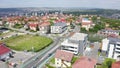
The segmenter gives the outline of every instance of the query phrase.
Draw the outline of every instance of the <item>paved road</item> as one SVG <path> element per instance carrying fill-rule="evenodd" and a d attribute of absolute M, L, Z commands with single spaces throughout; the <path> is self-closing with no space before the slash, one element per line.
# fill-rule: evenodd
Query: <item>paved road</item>
<path fill-rule="evenodd" d="M 54 53 L 56 49 L 57 49 L 61 46 L 57 45 L 59 43 L 60 37 L 58 37 L 54 43 L 45 49 L 41 52 L 40 53 L 36 53 L 38 54 L 32 58 L 30 58 L 32 59 L 28 61 L 23 63 L 23 65 L 19 68 L 31 68 L 33 66 L 38 66 L 39 65 L 49 57 L 51 53 Z"/>
<path fill-rule="evenodd" d="M 74 32 L 80 32 L 80 26 L 73 23 L 73 24 L 75 27 L 73 31 Z"/>
<path fill-rule="evenodd" d="M 97 60 L 98 58 L 98 50 L 100 46 L 98 45 L 100 45 L 99 42 L 95 42 L 94 44 L 94 48 L 93 48 L 89 51 L 85 51 L 84 54 L 85 52 L 85 56 L 93 58 Z"/>
<path fill-rule="evenodd" d="M 41 63 L 42 63 L 49 57 L 50 57 L 51 54 L 55 53 L 56 49 L 57 49 L 61 46 L 57 44 L 61 43 L 60 42 L 61 39 L 62 41 L 63 37 L 56 37 L 56 39 L 54 39 L 54 43 L 42 51 L 39 52 L 39 54 L 38 52 L 36 56 L 32 57 L 28 60 L 22 64 L 20 68 L 30 68 L 34 66 L 37 67 L 41 65 Z M 35 33 L 23 30 L 24 29 L 19 29 L 11 28 L 9 29 L 15 30 L 21 32 L 28 33 L 34 35 L 38 33 Z M 46 36 L 47 36 L 47 35 L 46 34 Z"/>

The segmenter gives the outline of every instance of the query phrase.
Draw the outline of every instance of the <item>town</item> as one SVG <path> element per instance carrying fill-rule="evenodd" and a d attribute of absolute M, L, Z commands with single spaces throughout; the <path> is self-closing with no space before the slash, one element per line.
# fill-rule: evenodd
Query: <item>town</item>
<path fill-rule="evenodd" d="M 14 15 L 8 14 L 10 15 L 2 16 L 0 19 L 0 68 L 119 68 L 120 66 L 120 20 L 118 19 L 110 18 L 95 14 L 81 14 L 77 15 L 70 13 L 66 14 L 60 11 L 56 11 L 51 13 L 49 12 L 39 13 L 33 12 L 33 14 L 29 15 L 30 14 L 22 15 Z"/>

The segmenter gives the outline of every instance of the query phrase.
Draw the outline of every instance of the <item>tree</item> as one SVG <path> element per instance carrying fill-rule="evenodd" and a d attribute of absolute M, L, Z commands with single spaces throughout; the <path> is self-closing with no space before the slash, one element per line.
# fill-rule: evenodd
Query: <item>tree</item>
<path fill-rule="evenodd" d="M 81 28 L 81 32 L 86 33 L 88 31 L 84 28 Z"/>
<path fill-rule="evenodd" d="M 105 60 L 100 67 L 97 68 L 111 68 L 112 63 L 116 61 L 115 60 L 110 58 L 106 58 Z"/>

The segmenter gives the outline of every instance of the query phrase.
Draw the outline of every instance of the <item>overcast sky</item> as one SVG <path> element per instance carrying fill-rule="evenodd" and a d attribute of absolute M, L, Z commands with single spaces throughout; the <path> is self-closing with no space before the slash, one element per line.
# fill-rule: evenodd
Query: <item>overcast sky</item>
<path fill-rule="evenodd" d="M 5 8 L 20 7 L 80 7 L 95 8 L 105 8 L 116 9 L 120 9 L 120 0 L 0 0 L 0 8 Z"/>

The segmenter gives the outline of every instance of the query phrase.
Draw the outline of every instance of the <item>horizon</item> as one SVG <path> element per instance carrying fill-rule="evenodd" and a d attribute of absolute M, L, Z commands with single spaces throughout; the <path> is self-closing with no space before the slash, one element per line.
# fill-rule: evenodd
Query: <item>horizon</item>
<path fill-rule="evenodd" d="M 52 1 L 47 0 L 41 1 L 43 0 L 37 0 L 33 1 L 23 0 L 20 1 L 16 0 L 10 0 L 12 1 L 8 0 L 1 0 L 0 4 L 0 8 L 25 8 L 32 7 L 36 7 L 40 8 L 45 7 L 55 8 L 55 7 L 70 8 L 72 7 L 77 8 L 93 8 L 108 9 L 120 9 L 120 3 L 119 5 L 120 1 L 118 0 L 108 0 L 102 1 L 94 0 L 90 1 L 92 0 L 73 0 L 75 1 L 71 0 L 60 0 L 62 1 L 54 0 L 50 0 Z"/>

